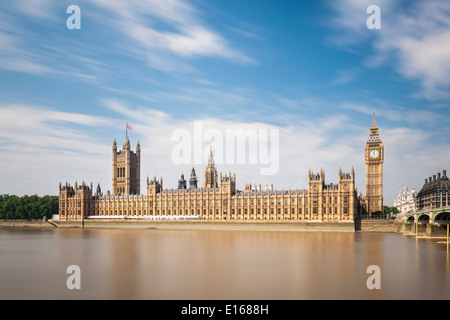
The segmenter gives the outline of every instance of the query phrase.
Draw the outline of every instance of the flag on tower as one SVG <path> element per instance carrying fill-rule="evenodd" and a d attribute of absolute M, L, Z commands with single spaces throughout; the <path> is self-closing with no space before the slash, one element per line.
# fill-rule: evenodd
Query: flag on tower
<path fill-rule="evenodd" d="M 126 139 L 128 139 L 128 130 L 132 131 L 133 130 L 131 126 L 128 125 L 128 122 L 126 122 Z"/>

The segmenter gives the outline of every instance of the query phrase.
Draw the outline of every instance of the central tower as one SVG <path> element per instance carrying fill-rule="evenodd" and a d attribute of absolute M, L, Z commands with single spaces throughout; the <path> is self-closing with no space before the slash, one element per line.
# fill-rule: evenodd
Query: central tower
<path fill-rule="evenodd" d="M 217 171 L 214 165 L 214 160 L 212 150 L 210 146 L 210 153 L 208 159 L 208 163 L 206 168 L 204 172 L 204 177 L 203 188 L 218 188 L 218 180 Z"/>
<path fill-rule="evenodd" d="M 375 112 L 374 110 L 372 124 L 370 128 L 370 135 L 366 143 L 365 152 L 366 174 L 366 208 L 368 215 L 378 211 L 383 211 L 383 172 L 384 148 L 381 137 L 379 136 L 379 132 L 375 117 Z"/>

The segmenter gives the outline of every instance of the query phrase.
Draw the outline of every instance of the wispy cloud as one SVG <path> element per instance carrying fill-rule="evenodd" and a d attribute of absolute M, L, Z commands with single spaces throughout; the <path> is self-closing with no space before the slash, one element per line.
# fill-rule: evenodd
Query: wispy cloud
<path fill-rule="evenodd" d="M 351 83 L 356 79 L 357 79 L 359 72 L 359 70 L 355 69 L 351 69 L 347 70 L 343 70 L 339 71 L 336 77 L 333 82 L 335 84 L 341 85 L 345 85 Z"/>
<path fill-rule="evenodd" d="M 432 1 L 414 1 L 406 3 L 401 1 L 376 1 L 381 11 L 381 30 L 369 30 L 366 26 L 366 20 L 369 16 L 366 12 L 367 7 L 374 3 L 370 1 L 345 0 L 330 3 L 335 13 L 331 23 L 338 32 L 334 32 L 329 41 L 340 47 L 357 52 L 362 45 L 372 47 L 372 53 L 365 60 L 364 65 L 373 69 L 383 65 L 390 65 L 405 79 L 418 81 L 423 89 L 415 95 L 432 100 L 445 98 L 449 98 L 450 80 L 448 76 L 450 69 L 450 8 L 450 2 L 438 0 Z M 401 8 L 400 4 L 406 4 L 405 8 Z"/>
<path fill-rule="evenodd" d="M 353 68 L 349 65 L 348 52 L 344 52 L 345 64 L 338 58 L 322 59 L 324 55 L 313 56 L 321 47 L 304 50 L 309 43 L 301 42 L 302 46 L 293 45 L 292 36 L 298 31 L 266 27 L 279 21 L 271 20 L 260 27 L 242 22 L 241 16 L 233 21 L 213 21 L 214 17 L 200 7 L 201 3 L 182 0 L 155 1 L 81 0 L 77 3 L 82 9 L 82 30 L 71 32 L 65 28 L 65 5 L 51 0 L 39 0 L 40 6 L 29 0 L 2 3 L 0 13 L 0 68 L 21 72 L 24 82 L 15 86 L 3 78 L 9 99 L 19 96 L 23 104 L 0 102 L 0 193 L 55 193 L 58 181 L 81 179 L 101 183 L 104 190 L 111 187 L 111 145 L 114 134 L 120 146 L 125 132 L 124 124 L 127 119 L 134 129 L 131 135 L 133 143 L 140 137 L 143 155 L 142 180 L 148 174 L 162 176 L 167 187 L 175 186 L 181 171 L 188 172 L 192 165 L 176 165 L 170 161 L 172 132 L 179 128 L 193 130 L 193 120 L 202 120 L 205 129 L 212 128 L 223 132 L 228 128 L 274 128 L 280 130 L 280 171 L 270 178 L 277 188 L 306 187 L 306 170 L 325 168 L 328 182 L 336 182 L 339 164 L 347 171 L 355 164 L 358 188 L 364 192 L 364 147 L 374 107 L 386 148 L 385 198 L 405 184 L 418 187 L 412 183 L 428 175 L 429 165 L 434 167 L 449 157 L 447 126 L 436 126 L 445 116 L 449 105 L 410 107 L 401 97 L 390 92 L 376 100 L 351 103 L 339 93 L 330 92 L 297 69 L 299 49 L 304 55 L 305 63 L 320 63 L 321 70 L 337 70 L 334 84 L 348 85 L 361 97 L 368 82 L 355 81 L 367 67 L 377 72 L 377 81 L 392 77 L 392 73 L 385 74 L 382 66 L 392 66 L 415 90 L 417 81 L 421 86 L 416 95 L 434 98 L 445 97 L 449 86 L 448 18 L 449 8 L 444 1 L 414 2 L 398 11 L 399 1 L 378 1 L 382 14 L 382 30 L 368 30 L 366 8 L 372 1 L 347 0 L 330 3 L 336 18 L 330 21 L 333 45 L 356 53 L 365 62 Z M 236 171 L 241 188 L 245 182 L 266 182 L 266 177 L 261 177 L 257 166 L 226 166 L 218 169 Z M 56 85 L 63 90 L 54 93 L 54 81 L 39 83 L 42 92 L 34 95 L 34 81 L 48 77 L 65 80 Z M 252 55 L 258 48 L 250 45 L 256 43 L 263 49 L 276 40 L 277 50 L 258 51 L 257 56 L 270 58 L 259 64 Z M 310 36 L 320 36 L 324 33 L 312 26 Z M 67 95 L 75 81 L 84 84 Z M 254 64 L 258 72 L 241 75 Z M 199 174 L 203 166 L 195 166 Z M 281 38 L 276 32 L 286 32 Z M 293 26 L 288 19 L 285 26 Z M 317 90 L 315 95 L 307 90 Z"/>
<path fill-rule="evenodd" d="M 265 36 L 266 36 L 268 32 L 259 26 L 253 24 L 245 21 L 242 21 L 235 26 L 230 26 L 228 27 L 229 29 L 246 38 L 254 40 L 265 41 Z"/>
<path fill-rule="evenodd" d="M 225 38 L 215 31 L 208 27 L 197 16 L 195 8 L 181 0 L 164 2 L 158 1 L 98 1 L 94 4 L 104 10 L 112 11 L 111 16 L 101 20 L 109 27 L 114 28 L 117 33 L 123 36 L 125 41 L 132 45 L 135 53 L 148 63 L 153 68 L 161 68 L 167 71 L 176 71 L 187 62 L 180 62 L 177 58 L 192 58 L 200 56 L 221 58 L 233 62 L 248 64 L 256 61 L 231 46 Z M 163 22 L 170 25 L 170 29 L 158 29 L 154 26 L 159 22 Z M 184 66 L 183 70 L 190 69 Z M 179 62 L 173 64 L 174 60 Z"/>
<path fill-rule="evenodd" d="M 439 112 L 435 111 L 430 108 L 417 109 L 413 109 L 402 106 L 389 104 L 383 101 L 377 101 L 372 105 L 353 103 L 345 103 L 340 106 L 341 109 L 346 110 L 353 110 L 363 114 L 371 115 L 375 110 L 378 117 L 387 119 L 395 123 L 405 123 L 412 127 L 419 125 L 429 128 L 433 128 L 440 120 L 442 116 Z M 446 132 L 447 128 L 443 128 L 436 133 L 442 133 L 442 129 Z M 428 131 L 431 133 L 435 131 Z"/>
<path fill-rule="evenodd" d="M 233 46 L 225 37 L 202 21 L 200 12 L 189 2 L 182 0 L 158 1 L 154 0 L 136 1 L 100 0 L 95 2 L 80 0 L 77 4 L 82 10 L 82 30 L 70 31 L 65 28 L 65 20 L 67 16 L 64 5 L 47 0 L 40 0 L 38 4 L 29 0 L 22 0 L 3 6 L 4 12 L 0 13 L 0 68 L 38 75 L 75 79 L 82 82 L 105 86 L 113 81 L 110 65 L 127 64 L 131 72 L 147 68 L 174 74 L 195 72 L 194 63 L 196 59 L 205 57 L 224 60 L 229 63 L 246 64 L 256 64 L 255 60 Z M 36 27 L 35 32 L 26 22 Z"/>
<path fill-rule="evenodd" d="M 116 120 L 86 114 L 63 112 L 49 108 L 32 105 L 0 105 L 0 168 L 0 193 L 33 194 L 56 194 L 59 180 L 85 179 L 87 181 L 101 179 L 111 171 L 105 167 L 109 162 L 104 157 L 110 149 L 90 130 L 85 128 L 95 128 L 114 127 Z"/>

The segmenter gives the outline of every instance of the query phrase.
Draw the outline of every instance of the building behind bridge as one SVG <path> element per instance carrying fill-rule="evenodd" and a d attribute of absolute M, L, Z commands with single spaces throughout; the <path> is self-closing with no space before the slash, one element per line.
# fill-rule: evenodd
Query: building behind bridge
<path fill-rule="evenodd" d="M 417 196 L 417 192 L 414 188 L 410 191 L 405 185 L 403 188 L 399 190 L 398 197 L 394 201 L 394 207 L 398 208 L 397 220 L 402 221 L 406 221 L 407 213 L 412 213 L 416 211 Z"/>
<path fill-rule="evenodd" d="M 444 207 L 449 207 L 450 181 L 446 174 L 446 170 L 443 170 L 442 175 L 440 172 L 436 172 L 433 176 L 426 179 L 424 184 L 420 191 L 417 194 L 416 204 L 417 206 L 417 211 L 420 211 Z"/>

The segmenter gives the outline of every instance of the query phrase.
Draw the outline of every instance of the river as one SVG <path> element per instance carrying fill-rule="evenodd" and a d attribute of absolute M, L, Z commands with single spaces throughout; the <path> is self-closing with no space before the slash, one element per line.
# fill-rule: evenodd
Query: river
<path fill-rule="evenodd" d="M 0 299 L 226 299 L 280 299 L 284 300 L 301 299 L 450 299 L 450 261 L 445 244 L 438 244 L 435 240 L 419 239 L 394 233 L 262 231 L 164 230 L 96 229 L 0 229 Z M 70 265 L 78 265 L 80 289 L 69 290 L 66 283 L 71 274 L 66 271 Z M 368 278 L 377 275 L 381 289 L 369 289 L 367 285 Z M 368 273 L 367 268 L 374 265 L 380 268 L 376 274 Z"/>

